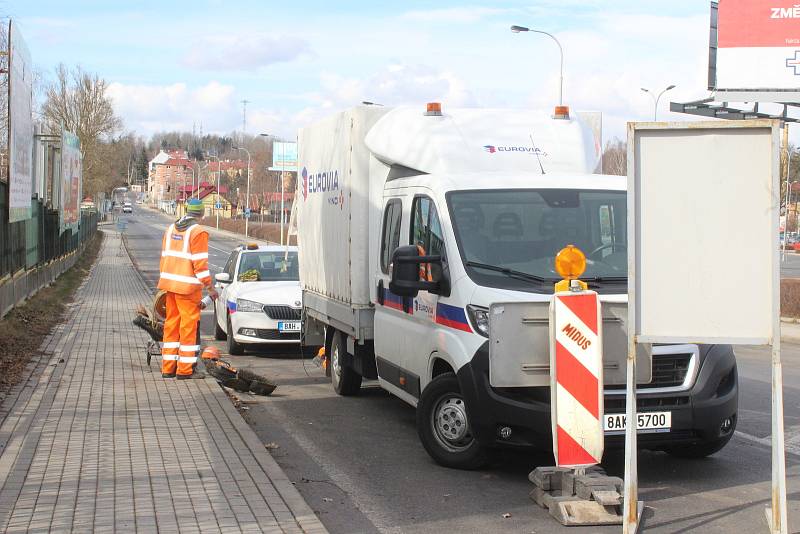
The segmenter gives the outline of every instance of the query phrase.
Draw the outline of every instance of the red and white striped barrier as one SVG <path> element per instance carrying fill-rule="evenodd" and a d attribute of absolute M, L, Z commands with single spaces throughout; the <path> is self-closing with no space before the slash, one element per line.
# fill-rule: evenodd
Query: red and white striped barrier
<path fill-rule="evenodd" d="M 593 291 L 561 292 L 555 294 L 550 307 L 551 359 L 551 407 L 554 454 L 557 466 L 576 467 L 595 465 L 601 461 L 604 444 L 603 421 L 602 324 L 599 296 Z"/>

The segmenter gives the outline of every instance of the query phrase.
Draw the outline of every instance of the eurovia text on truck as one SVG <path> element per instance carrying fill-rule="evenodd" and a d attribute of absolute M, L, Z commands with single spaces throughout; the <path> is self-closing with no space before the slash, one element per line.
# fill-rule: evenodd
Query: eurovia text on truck
<path fill-rule="evenodd" d="M 423 108 L 360 106 L 329 117 L 299 131 L 299 173 L 296 215 L 306 344 L 325 345 L 334 390 L 341 395 L 357 395 L 364 379 L 377 379 L 382 388 L 416 407 L 417 432 L 428 454 L 441 465 L 467 469 L 482 466 L 494 447 L 551 447 L 548 307 L 559 277 L 554 268 L 554 256 L 568 244 L 580 248 L 587 257 L 584 281 L 602 297 L 603 331 L 604 428 L 607 448 L 624 444 L 627 295 L 627 214 L 625 177 L 594 174 L 599 155 L 590 127 L 561 107 L 555 115 L 526 110 L 444 109 L 435 102 Z M 697 458 L 719 451 L 732 438 L 737 418 L 738 382 L 733 349 L 728 345 L 642 345 L 637 360 L 639 446 Z"/>

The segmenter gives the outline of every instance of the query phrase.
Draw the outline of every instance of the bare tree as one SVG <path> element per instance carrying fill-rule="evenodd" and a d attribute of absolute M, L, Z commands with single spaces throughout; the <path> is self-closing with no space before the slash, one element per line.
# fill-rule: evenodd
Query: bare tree
<path fill-rule="evenodd" d="M 603 154 L 603 174 L 618 175 L 627 175 L 627 146 L 625 142 L 616 138 L 607 142 Z"/>
<path fill-rule="evenodd" d="M 71 71 L 61 63 L 56 69 L 56 79 L 45 88 L 45 101 L 42 107 L 42 114 L 47 125 L 51 131 L 58 132 L 62 127 L 76 134 L 80 140 L 83 159 L 84 191 L 88 194 L 93 194 L 98 191 L 108 189 L 108 177 L 103 175 L 102 160 L 105 151 L 103 146 L 122 126 L 122 121 L 116 116 L 111 99 L 107 95 L 107 82 L 95 74 L 86 73 L 79 66 Z"/>

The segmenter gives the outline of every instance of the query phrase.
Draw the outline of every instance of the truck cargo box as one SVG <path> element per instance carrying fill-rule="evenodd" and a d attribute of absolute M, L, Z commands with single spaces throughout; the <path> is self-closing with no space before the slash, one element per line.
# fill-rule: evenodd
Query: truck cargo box
<path fill-rule="evenodd" d="M 364 137 L 371 127 L 387 110 L 381 107 L 362 106 L 331 116 L 299 131 L 297 217 L 298 245 L 301 251 L 299 265 L 304 293 L 346 305 L 353 309 L 369 307 L 368 243 L 369 239 L 369 163 L 370 153 L 364 143 Z"/>

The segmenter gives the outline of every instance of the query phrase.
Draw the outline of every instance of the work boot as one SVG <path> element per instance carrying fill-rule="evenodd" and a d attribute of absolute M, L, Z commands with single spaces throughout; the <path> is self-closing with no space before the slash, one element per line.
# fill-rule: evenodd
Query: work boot
<path fill-rule="evenodd" d="M 198 379 L 205 379 L 206 377 L 206 373 L 202 371 L 194 370 L 192 374 L 190 375 L 176 375 L 177 380 Z"/>
<path fill-rule="evenodd" d="M 162 373 L 162 378 L 166 378 L 164 379 L 171 378 L 175 378 L 177 374 L 173 373 Z"/>

